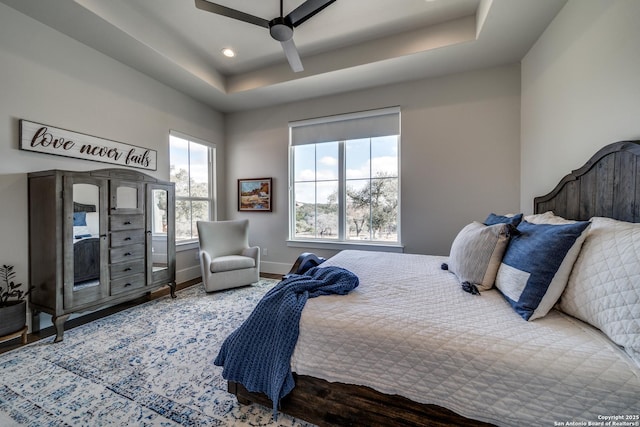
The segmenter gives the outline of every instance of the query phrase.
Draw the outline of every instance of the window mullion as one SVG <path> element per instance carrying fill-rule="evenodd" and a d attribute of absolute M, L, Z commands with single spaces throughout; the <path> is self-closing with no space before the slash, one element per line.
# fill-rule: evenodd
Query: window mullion
<path fill-rule="evenodd" d="M 296 201 L 295 192 L 295 177 L 294 173 L 295 161 L 295 151 L 293 146 L 289 146 L 289 186 L 288 190 L 289 198 L 289 239 L 295 239 L 296 235 L 296 214 L 295 199 Z"/>
<path fill-rule="evenodd" d="M 373 214 L 374 214 L 372 201 L 373 179 L 374 179 L 373 174 L 373 162 L 372 141 L 370 137 L 368 142 L 369 152 L 369 239 L 373 241 L 374 239 L 373 218 Z"/>
<path fill-rule="evenodd" d="M 209 210 L 208 215 L 209 219 L 217 220 L 216 216 L 214 215 L 214 211 L 213 206 L 215 202 L 214 200 L 214 196 L 216 193 L 214 186 L 215 182 L 214 176 L 212 172 L 214 169 L 214 152 L 212 148 L 208 146 L 207 151 L 208 175 L 208 195 L 207 200 L 209 200 Z"/>
<path fill-rule="evenodd" d="M 318 166 L 317 149 L 317 145 L 314 145 L 314 229 L 313 227 L 314 235 L 313 233 L 314 238 L 318 238 L 319 233 L 318 228 L 319 227 L 318 220 Z"/>
<path fill-rule="evenodd" d="M 345 155 L 346 145 L 345 141 L 339 141 L 338 148 L 338 202 L 338 239 L 342 241 L 346 240 L 347 229 L 346 222 L 346 170 L 345 172 L 346 164 Z"/>

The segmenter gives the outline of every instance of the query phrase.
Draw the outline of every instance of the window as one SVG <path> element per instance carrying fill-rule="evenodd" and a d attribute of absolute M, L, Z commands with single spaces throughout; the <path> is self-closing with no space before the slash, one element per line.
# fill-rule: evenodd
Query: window
<path fill-rule="evenodd" d="M 213 186 L 215 149 L 215 145 L 172 131 L 170 135 L 170 180 L 175 183 L 175 195 L 176 203 L 175 216 L 176 242 L 184 242 L 197 239 L 197 231 L 196 222 L 200 220 L 211 220 L 214 209 L 214 184 Z"/>
<path fill-rule="evenodd" d="M 291 146 L 290 161 L 290 213 L 290 240 L 384 244 L 399 245 L 399 108 L 385 109 L 290 123 Z"/>

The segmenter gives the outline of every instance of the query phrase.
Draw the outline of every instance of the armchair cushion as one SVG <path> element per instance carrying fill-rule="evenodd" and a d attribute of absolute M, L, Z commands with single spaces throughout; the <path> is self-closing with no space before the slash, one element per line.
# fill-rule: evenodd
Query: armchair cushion
<path fill-rule="evenodd" d="M 253 268 L 256 266 L 255 259 L 250 257 L 239 255 L 230 255 L 226 256 L 221 256 L 213 259 L 210 264 L 210 271 L 213 273 L 249 268 Z"/>

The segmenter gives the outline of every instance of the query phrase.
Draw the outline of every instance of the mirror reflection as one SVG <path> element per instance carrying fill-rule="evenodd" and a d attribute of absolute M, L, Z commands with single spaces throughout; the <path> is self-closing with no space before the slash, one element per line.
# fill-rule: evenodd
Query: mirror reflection
<path fill-rule="evenodd" d="M 138 197 L 137 188 L 133 187 L 123 186 L 118 186 L 116 192 L 116 209 L 138 209 L 137 203 Z"/>
<path fill-rule="evenodd" d="M 167 191 L 160 189 L 153 189 L 152 192 L 152 251 L 152 262 L 153 272 L 163 270 L 168 268 L 168 253 L 167 230 L 168 213 L 167 212 Z"/>
<path fill-rule="evenodd" d="M 100 210 L 99 201 L 99 186 L 91 184 L 77 183 L 73 185 L 73 230 L 72 235 L 73 253 L 74 288 L 100 285 L 100 245 L 99 214 Z"/>

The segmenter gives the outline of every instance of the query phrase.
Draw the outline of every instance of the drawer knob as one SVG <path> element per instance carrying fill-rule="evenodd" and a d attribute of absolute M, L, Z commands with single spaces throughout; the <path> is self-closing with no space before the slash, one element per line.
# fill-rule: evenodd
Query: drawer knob
<path fill-rule="evenodd" d="M 129 225 L 132 223 L 130 221 L 126 221 L 125 220 L 124 225 Z"/>
<path fill-rule="evenodd" d="M 124 287 L 128 287 L 131 286 L 131 283 L 128 283 L 124 284 Z"/>
<path fill-rule="evenodd" d="M 128 237 L 124 238 L 124 241 L 130 241 L 131 239 L 131 237 Z"/>
<path fill-rule="evenodd" d="M 128 267 L 123 270 L 125 271 L 129 271 L 133 269 L 130 267 Z"/>
<path fill-rule="evenodd" d="M 123 255 L 126 256 L 131 256 L 132 255 L 131 252 L 127 252 Z"/>

